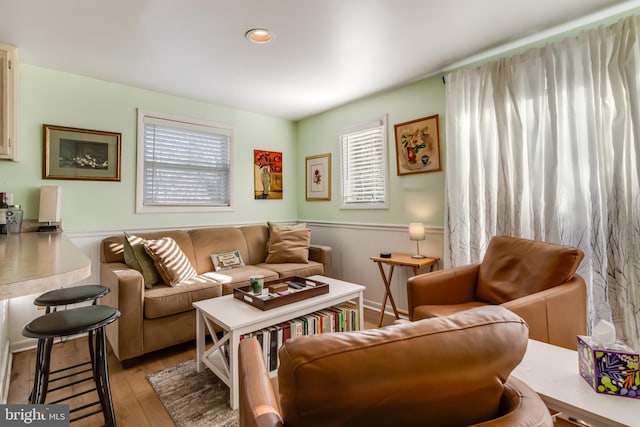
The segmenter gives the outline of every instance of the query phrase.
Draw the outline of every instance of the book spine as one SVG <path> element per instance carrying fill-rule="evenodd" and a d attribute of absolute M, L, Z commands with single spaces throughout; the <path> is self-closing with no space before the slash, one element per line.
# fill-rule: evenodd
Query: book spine
<path fill-rule="evenodd" d="M 277 363 L 278 355 L 278 333 L 277 328 L 271 326 L 270 331 L 270 342 L 269 365 L 269 371 L 273 371 L 277 369 L 278 361 Z"/>

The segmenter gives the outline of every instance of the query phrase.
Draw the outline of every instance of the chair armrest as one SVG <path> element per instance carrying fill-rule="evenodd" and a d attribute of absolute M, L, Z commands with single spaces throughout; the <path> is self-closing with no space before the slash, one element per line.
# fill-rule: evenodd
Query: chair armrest
<path fill-rule="evenodd" d="M 504 384 L 504 392 L 501 401 L 500 416 L 493 419 L 474 425 L 478 427 L 501 427 L 524 426 L 553 427 L 554 424 L 549 411 L 544 402 L 536 392 L 523 382 L 512 376 L 510 376 Z"/>
<path fill-rule="evenodd" d="M 309 259 L 323 264 L 324 269 L 323 275 L 327 277 L 332 277 L 332 248 L 328 246 L 318 245 L 310 245 L 309 252 Z"/>
<path fill-rule="evenodd" d="M 268 427 L 283 426 L 283 422 L 278 401 L 265 365 L 262 348 L 256 338 L 250 338 L 240 342 L 238 351 L 239 371 L 239 424 L 246 427 Z"/>
<path fill-rule="evenodd" d="M 408 306 L 410 319 L 413 320 L 413 312 L 415 307 L 422 305 L 434 305 L 457 304 L 474 301 L 479 264 L 472 264 L 423 274 L 412 277 L 408 279 L 407 284 Z"/>
<path fill-rule="evenodd" d="M 119 360 L 126 360 L 143 354 L 143 311 L 144 287 L 142 274 L 136 270 L 129 268 L 125 263 L 100 263 L 100 283 L 110 289 L 109 293 L 102 298 L 102 303 L 114 307 L 120 311 L 121 315 L 118 320 L 107 326 L 107 336 L 115 354 Z"/>
<path fill-rule="evenodd" d="M 571 279 L 558 286 L 501 304 L 524 319 L 529 326 L 530 338 L 574 350 L 578 349 L 576 335 L 586 335 L 587 311 L 586 284 L 581 276 L 576 275 Z"/>

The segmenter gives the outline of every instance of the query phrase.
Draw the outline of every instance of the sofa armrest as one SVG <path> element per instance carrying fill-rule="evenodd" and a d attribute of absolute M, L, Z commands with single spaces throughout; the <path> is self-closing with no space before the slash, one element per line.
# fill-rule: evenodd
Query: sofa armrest
<path fill-rule="evenodd" d="M 256 338 L 250 338 L 240 342 L 238 351 L 239 365 L 239 424 L 246 427 L 267 427 L 284 426 L 277 397 L 268 372 L 265 365 L 262 348 Z"/>
<path fill-rule="evenodd" d="M 309 252 L 309 259 L 323 264 L 324 270 L 323 275 L 327 277 L 332 277 L 332 248 L 328 246 L 318 245 L 310 245 Z"/>
<path fill-rule="evenodd" d="M 143 338 L 142 334 L 144 287 L 142 274 L 136 270 L 129 268 L 125 263 L 100 263 L 100 283 L 111 291 L 102 299 L 102 303 L 116 308 L 120 311 L 121 315 L 117 321 L 107 326 L 107 336 L 115 354 L 119 360 L 126 360 L 143 354 Z"/>
<path fill-rule="evenodd" d="M 470 265 L 441 270 L 410 277 L 407 282 L 408 307 L 410 319 L 413 320 L 413 312 L 415 307 L 422 305 L 432 305 L 457 304 L 474 301 L 479 264 Z"/>
<path fill-rule="evenodd" d="M 581 276 L 576 275 L 571 279 L 558 286 L 501 304 L 524 319 L 529 324 L 530 338 L 574 350 L 577 350 L 577 335 L 586 335 L 587 311 L 586 284 Z"/>

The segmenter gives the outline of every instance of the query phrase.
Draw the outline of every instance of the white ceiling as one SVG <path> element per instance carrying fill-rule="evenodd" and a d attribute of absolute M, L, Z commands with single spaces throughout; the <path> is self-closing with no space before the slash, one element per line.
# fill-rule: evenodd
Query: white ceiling
<path fill-rule="evenodd" d="M 296 120 L 371 94 L 419 79 L 473 55 L 595 13 L 606 15 L 639 6 L 637 1 L 590 0 L 180 0 L 0 0 L 0 42 L 17 46 L 21 62 L 283 118 Z M 244 39 L 245 30 L 262 26 L 275 32 L 275 39 L 269 45 L 254 45 Z"/>

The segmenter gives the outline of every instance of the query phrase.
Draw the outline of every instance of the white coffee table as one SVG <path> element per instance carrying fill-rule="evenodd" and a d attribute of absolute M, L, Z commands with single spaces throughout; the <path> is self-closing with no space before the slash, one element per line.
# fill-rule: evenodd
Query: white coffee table
<path fill-rule="evenodd" d="M 199 373 L 204 365 L 213 371 L 230 389 L 230 408 L 237 409 L 239 400 L 238 386 L 238 346 L 242 335 L 336 305 L 349 301 L 354 301 L 359 311 L 359 326 L 363 326 L 363 298 L 364 286 L 322 276 L 312 276 L 311 279 L 329 284 L 329 292 L 300 301 L 264 311 L 239 300 L 230 295 L 223 296 L 193 303 L 196 310 L 196 368 Z M 205 349 L 205 335 L 208 330 L 213 339 L 213 344 L 209 349 Z M 214 324 L 223 329 L 223 336 L 218 339 L 214 329 Z M 229 341 L 229 359 L 223 356 L 223 346 Z"/>
<path fill-rule="evenodd" d="M 578 355 L 575 351 L 533 340 L 529 340 L 526 354 L 519 366 L 512 372 L 513 376 L 523 381 L 538 393 L 547 406 L 575 419 L 583 421 L 595 427 L 606 426 L 629 426 L 636 427 L 640 426 L 640 399 L 627 398 L 596 393 L 579 374 Z"/>

